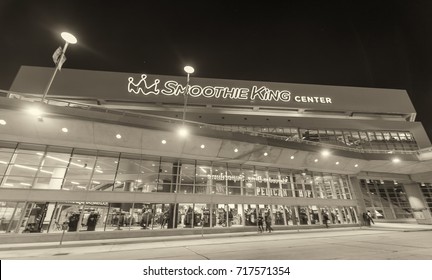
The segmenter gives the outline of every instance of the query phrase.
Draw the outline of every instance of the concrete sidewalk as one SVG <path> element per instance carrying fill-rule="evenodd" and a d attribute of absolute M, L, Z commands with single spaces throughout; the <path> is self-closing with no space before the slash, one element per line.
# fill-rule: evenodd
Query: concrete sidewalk
<path fill-rule="evenodd" d="M 65 241 L 64 240 L 60 246 L 60 241 L 50 242 L 20 243 L 16 243 L 0 244 L 0 251 L 28 250 L 56 248 L 62 247 L 63 248 L 94 246 L 117 245 L 126 244 L 143 243 L 190 240 L 198 239 L 203 240 L 217 238 L 222 238 L 255 236 L 259 233 L 252 231 L 254 232 L 239 232 L 221 233 L 197 235 L 186 235 L 164 236 L 143 237 L 135 238 L 123 238 L 113 239 L 93 240 Z M 426 225 L 399 223 L 381 223 L 377 222 L 370 227 L 365 227 L 331 228 L 300 229 L 298 230 L 277 230 L 272 232 L 271 235 L 290 234 L 297 234 L 319 232 L 342 232 L 362 230 L 396 231 L 406 232 L 409 231 L 432 231 L 432 225 Z"/>

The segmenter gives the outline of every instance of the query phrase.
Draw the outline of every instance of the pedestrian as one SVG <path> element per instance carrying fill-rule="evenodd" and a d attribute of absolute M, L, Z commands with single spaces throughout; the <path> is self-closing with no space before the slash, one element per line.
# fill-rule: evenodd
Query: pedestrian
<path fill-rule="evenodd" d="M 327 213 L 323 211 L 322 213 L 323 219 L 323 221 L 327 229 L 329 227 L 328 225 L 329 217 Z"/>
<path fill-rule="evenodd" d="M 271 226 L 272 220 L 270 209 L 266 214 L 265 218 L 266 230 L 266 232 L 267 230 L 270 234 L 273 229 Z"/>
<path fill-rule="evenodd" d="M 369 227 L 371 226 L 371 222 L 372 220 L 368 214 L 369 213 L 364 212 L 362 215 L 365 226 L 369 226 Z"/>
<path fill-rule="evenodd" d="M 372 215 L 370 211 L 367 211 L 367 214 L 369 222 L 369 227 L 371 222 L 373 225 L 374 223 L 374 222 L 372 218 Z"/>
<path fill-rule="evenodd" d="M 261 214 L 259 214 L 257 221 L 258 227 L 258 231 L 259 233 L 263 233 L 264 229 L 263 224 L 263 218 Z"/>

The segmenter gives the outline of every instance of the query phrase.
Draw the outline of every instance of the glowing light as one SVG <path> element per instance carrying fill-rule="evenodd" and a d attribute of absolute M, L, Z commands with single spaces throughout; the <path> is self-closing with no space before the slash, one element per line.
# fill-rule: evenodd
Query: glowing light
<path fill-rule="evenodd" d="M 392 161 L 394 163 L 399 163 L 401 160 L 398 158 L 393 158 Z"/>
<path fill-rule="evenodd" d="M 318 162 L 320 160 L 316 159 L 315 158 L 314 162 Z"/>
<path fill-rule="evenodd" d="M 357 168 L 358 166 L 358 164 L 356 164 L 353 166 Z"/>
<path fill-rule="evenodd" d="M 295 158 L 293 154 L 290 158 L 290 159 L 294 159 Z"/>
<path fill-rule="evenodd" d="M 188 135 L 188 131 L 186 127 L 182 126 L 178 131 L 179 135 L 182 137 L 186 137 Z"/>
<path fill-rule="evenodd" d="M 61 35 L 62 38 L 68 43 L 72 44 L 76 44 L 77 42 L 77 40 L 75 36 L 70 33 L 66 32 L 62 32 Z"/>
<path fill-rule="evenodd" d="M 339 162 L 336 162 L 336 165 L 339 165 Z"/>
<path fill-rule="evenodd" d="M 119 134 L 117 134 L 116 137 L 117 139 L 121 139 L 123 137 Z"/>
<path fill-rule="evenodd" d="M 329 156 L 330 154 L 331 153 L 327 150 L 323 150 L 321 153 L 322 156 Z"/>
<path fill-rule="evenodd" d="M 236 147 L 234 150 L 235 154 L 236 153 L 239 151 Z"/>
<path fill-rule="evenodd" d="M 63 131 L 61 132 L 67 133 L 68 131 L 69 130 L 65 127 L 64 126 L 61 130 Z"/>
<path fill-rule="evenodd" d="M 168 142 L 166 140 L 162 140 L 161 142 L 162 144 L 166 144 Z"/>
<path fill-rule="evenodd" d="M 191 66 L 185 66 L 184 69 L 185 72 L 189 74 L 195 73 L 194 72 L 194 68 Z"/>
<path fill-rule="evenodd" d="M 266 152 L 265 151 L 264 156 L 268 156 L 268 153 Z"/>
<path fill-rule="evenodd" d="M 205 145 L 203 143 L 200 147 L 202 148 L 200 149 L 204 149 L 205 147 Z"/>
<path fill-rule="evenodd" d="M 6 125 L 6 121 L 2 119 L 0 119 L 0 125 Z"/>
<path fill-rule="evenodd" d="M 32 107 L 28 109 L 27 112 L 32 115 L 39 117 L 42 117 L 40 116 L 44 113 L 43 112 L 40 108 L 36 107 Z"/>

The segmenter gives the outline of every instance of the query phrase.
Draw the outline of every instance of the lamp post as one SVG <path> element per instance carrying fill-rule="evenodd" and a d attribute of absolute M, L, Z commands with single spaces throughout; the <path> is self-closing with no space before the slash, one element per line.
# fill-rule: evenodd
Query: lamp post
<path fill-rule="evenodd" d="M 61 37 L 65 40 L 65 44 L 62 50 L 61 48 L 58 49 L 62 52 L 61 53 L 57 58 L 55 62 L 56 63 L 56 67 L 50 80 L 43 94 L 41 101 L 42 103 L 44 102 L 50 88 L 58 71 L 61 67 L 65 59 L 65 53 L 67 48 L 69 44 L 76 44 L 77 40 L 75 36 L 67 32 L 61 32 Z"/>
<path fill-rule="evenodd" d="M 186 111 L 187 103 L 187 99 L 189 94 L 189 90 L 190 74 L 194 73 L 194 68 L 190 66 L 186 66 L 185 65 L 184 70 L 187 74 L 187 81 L 185 90 L 184 95 L 184 104 L 183 108 L 182 125 L 179 132 L 182 137 L 186 136 L 188 132 L 185 126 Z"/>

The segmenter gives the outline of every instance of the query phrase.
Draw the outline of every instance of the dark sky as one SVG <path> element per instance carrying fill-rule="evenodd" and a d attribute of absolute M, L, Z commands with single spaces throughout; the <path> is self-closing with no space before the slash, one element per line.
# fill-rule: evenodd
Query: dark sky
<path fill-rule="evenodd" d="M 0 89 L 8 89 L 20 65 L 54 67 L 51 56 L 54 50 L 64 43 L 59 35 L 61 31 L 69 31 L 77 36 L 79 44 L 68 47 L 65 68 L 168 75 L 184 75 L 183 66 L 189 64 L 195 67 L 197 77 L 348 86 L 406 89 L 418 113 L 417 120 L 421 121 L 432 138 L 432 114 L 430 109 L 432 102 L 432 1 L 400 0 L 386 1 L 305 1 L 260 1 L 256 4 L 247 1 L 243 4 L 238 1 L 114 1 L 82 0 L 64 1 L 0 0 Z"/>

